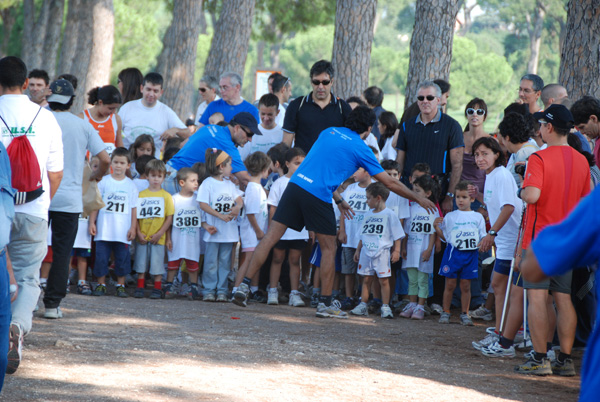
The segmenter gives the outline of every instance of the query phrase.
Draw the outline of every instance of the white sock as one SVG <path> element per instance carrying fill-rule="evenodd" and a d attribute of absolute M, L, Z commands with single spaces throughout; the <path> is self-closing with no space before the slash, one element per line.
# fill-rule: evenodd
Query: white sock
<path fill-rule="evenodd" d="M 238 287 L 233 287 L 232 292 L 233 293 L 235 293 L 237 291 Z"/>
<path fill-rule="evenodd" d="M 362 301 L 361 301 L 360 305 L 363 306 L 367 306 L 367 303 Z"/>
<path fill-rule="evenodd" d="M 40 284 L 46 284 L 47 282 L 47 278 L 40 278 Z"/>
<path fill-rule="evenodd" d="M 299 291 L 297 290 L 292 290 L 290 294 L 290 295 L 294 295 L 299 294 Z"/>
<path fill-rule="evenodd" d="M 269 288 L 269 293 L 276 293 L 278 292 L 278 288 L 274 287 L 276 288 Z"/>
<path fill-rule="evenodd" d="M 250 286 L 250 289 L 252 293 L 254 293 L 258 291 L 259 287 L 257 286 Z"/>
<path fill-rule="evenodd" d="M 82 286 L 86 284 L 86 281 L 84 280 L 79 280 L 78 283 L 78 285 L 82 285 Z"/>

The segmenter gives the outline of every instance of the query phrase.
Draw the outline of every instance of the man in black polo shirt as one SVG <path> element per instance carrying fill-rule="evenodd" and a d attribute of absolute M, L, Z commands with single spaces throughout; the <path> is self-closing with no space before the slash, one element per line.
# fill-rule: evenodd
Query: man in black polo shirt
<path fill-rule="evenodd" d="M 291 146 L 294 141 L 296 146 L 308 153 L 322 131 L 331 127 L 343 127 L 347 117 L 351 111 L 350 107 L 345 101 L 334 96 L 331 91 L 334 74 L 332 63 L 321 59 L 313 65 L 310 71 L 311 83 L 313 91 L 306 96 L 297 98 L 290 103 L 286 111 L 283 127 L 284 135 L 283 142 Z"/>
<path fill-rule="evenodd" d="M 407 180 L 410 175 L 412 167 L 417 163 L 426 163 L 431 167 L 431 172 L 443 178 L 442 191 L 440 198 L 440 203 L 444 213 L 451 211 L 453 206 L 454 190 L 461 176 L 464 147 L 463 132 L 458 122 L 439 110 L 440 99 L 442 95 L 440 87 L 432 81 L 425 81 L 419 84 L 417 92 L 417 102 L 420 112 L 416 118 L 409 119 L 400 125 L 400 131 L 397 144 L 398 149 L 397 160 L 403 170 L 403 178 Z"/>

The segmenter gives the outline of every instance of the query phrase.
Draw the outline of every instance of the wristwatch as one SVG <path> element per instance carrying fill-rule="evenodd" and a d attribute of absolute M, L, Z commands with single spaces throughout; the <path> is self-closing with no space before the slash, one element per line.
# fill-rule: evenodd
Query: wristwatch
<path fill-rule="evenodd" d="M 497 231 L 491 230 L 487 233 L 492 236 L 496 236 L 499 234 L 496 232 Z"/>
<path fill-rule="evenodd" d="M 448 192 L 447 191 L 446 196 L 453 198 L 455 198 L 455 197 L 454 193 Z"/>
<path fill-rule="evenodd" d="M 334 202 L 338 205 L 341 204 L 344 200 L 345 199 L 341 198 L 337 200 Z"/>

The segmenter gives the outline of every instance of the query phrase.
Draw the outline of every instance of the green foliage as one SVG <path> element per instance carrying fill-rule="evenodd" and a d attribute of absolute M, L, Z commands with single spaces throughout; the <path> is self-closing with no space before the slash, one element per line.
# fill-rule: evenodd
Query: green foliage
<path fill-rule="evenodd" d="M 483 53 L 477 47 L 474 41 L 463 37 L 455 37 L 454 41 L 450 80 L 452 87 L 448 105 L 450 109 L 464 110 L 465 105 L 473 98 L 478 97 L 486 101 L 489 111 L 488 116 L 492 117 L 500 113 L 504 107 L 518 95 L 511 85 L 513 74 L 513 70 L 504 57 L 494 53 Z"/>
<path fill-rule="evenodd" d="M 409 55 L 409 50 L 407 49 L 401 52 L 386 46 L 372 47 L 369 75 L 369 85 L 376 85 L 383 89 L 385 93 L 405 93 L 406 77 L 408 73 Z"/>

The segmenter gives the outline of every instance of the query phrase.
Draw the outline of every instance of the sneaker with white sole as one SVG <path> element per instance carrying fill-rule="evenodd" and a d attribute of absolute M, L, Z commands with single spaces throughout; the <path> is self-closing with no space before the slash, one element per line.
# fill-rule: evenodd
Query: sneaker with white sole
<path fill-rule="evenodd" d="M 494 342 L 494 343 L 487 347 L 483 347 L 480 351 L 484 356 L 493 358 L 498 357 L 514 358 L 516 355 L 515 350 L 513 345 L 508 348 L 503 348 L 498 342 Z"/>
<path fill-rule="evenodd" d="M 250 290 L 247 284 L 246 284 L 242 282 L 238 287 L 235 293 L 233 294 L 232 303 L 242 307 L 247 307 L 247 300 Z"/>
<path fill-rule="evenodd" d="M 472 319 L 488 321 L 490 321 L 493 319 L 493 315 L 491 310 L 489 310 L 482 305 L 478 308 L 476 310 L 470 311 L 470 315 Z"/>
<path fill-rule="evenodd" d="M 271 290 L 273 289 L 269 289 L 268 294 L 267 305 L 278 305 L 279 303 L 279 298 L 278 291 L 277 289 Z"/>
<path fill-rule="evenodd" d="M 295 293 L 290 295 L 290 299 L 289 300 L 288 305 L 295 307 L 305 307 L 305 304 L 300 295 L 301 294 Z"/>
<path fill-rule="evenodd" d="M 493 334 L 488 334 L 480 341 L 474 341 L 473 340 L 472 345 L 476 350 L 480 350 L 484 347 L 487 347 L 496 342 L 499 340 L 499 335 L 495 333 L 491 333 Z"/>
<path fill-rule="evenodd" d="M 551 362 L 555 360 L 556 360 L 556 355 L 555 351 L 551 349 L 547 352 L 547 356 L 550 360 Z M 529 359 L 533 358 L 535 351 L 536 350 L 532 349 L 523 356 L 527 359 Z"/>
<path fill-rule="evenodd" d="M 415 304 L 409 303 L 409 304 L 405 306 L 401 313 L 399 315 L 400 317 L 407 318 L 411 318 L 414 310 L 415 310 L 416 306 Z"/>
<path fill-rule="evenodd" d="M 394 317 L 392 310 L 389 305 L 382 305 L 381 310 L 381 318 L 391 319 L 395 318 Z"/>
<path fill-rule="evenodd" d="M 323 318 L 332 318 L 347 319 L 348 317 L 347 313 L 343 311 L 339 308 L 333 305 L 327 306 L 323 303 L 319 303 L 318 307 L 317 305 L 316 317 Z"/>
<path fill-rule="evenodd" d="M 444 312 L 443 311 L 440 315 L 440 318 L 438 322 L 441 324 L 449 324 L 450 322 L 450 313 Z"/>
<path fill-rule="evenodd" d="M 63 318 L 63 314 L 59 306 L 56 308 L 47 308 L 46 307 L 45 312 L 43 317 L 49 319 L 58 319 Z"/>
<path fill-rule="evenodd" d="M 425 311 L 423 306 L 419 305 L 413 310 L 411 317 L 409 317 L 413 320 L 423 320 L 425 315 Z"/>
<path fill-rule="evenodd" d="M 21 329 L 20 325 L 16 323 L 13 323 L 10 325 L 9 336 L 8 363 L 6 369 L 6 374 L 12 374 L 16 372 L 20 364 L 22 357 L 23 330 Z"/>
<path fill-rule="evenodd" d="M 436 303 L 432 303 L 430 307 L 434 313 L 434 314 L 438 314 L 441 315 L 444 311 L 442 306 Z"/>
<path fill-rule="evenodd" d="M 571 377 L 576 375 L 576 373 L 573 361 L 571 358 L 567 358 L 562 363 L 555 359 L 551 361 L 551 367 L 553 374 L 563 376 Z"/>
<path fill-rule="evenodd" d="M 227 294 L 221 293 L 217 295 L 216 302 L 226 303 L 230 301 L 229 300 L 226 295 Z"/>
<path fill-rule="evenodd" d="M 525 363 L 514 367 L 514 371 L 521 374 L 529 374 L 541 376 L 544 376 L 552 374 L 552 369 L 550 360 L 546 357 L 539 361 L 538 361 L 533 358 L 528 359 Z"/>
<path fill-rule="evenodd" d="M 362 301 L 360 304 L 350 311 L 351 314 L 359 316 L 367 316 L 369 315 L 368 311 L 368 307 L 366 303 L 362 303 Z"/>
<path fill-rule="evenodd" d="M 472 326 L 474 325 L 472 320 L 470 316 L 466 313 L 461 313 L 460 315 L 460 319 L 461 325 L 466 326 Z"/>

